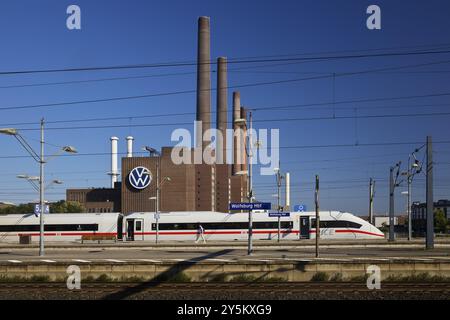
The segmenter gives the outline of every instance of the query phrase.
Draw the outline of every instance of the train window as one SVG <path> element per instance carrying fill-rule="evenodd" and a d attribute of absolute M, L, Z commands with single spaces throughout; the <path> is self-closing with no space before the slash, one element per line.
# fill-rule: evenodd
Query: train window
<path fill-rule="evenodd" d="M 98 224 L 58 224 L 60 225 L 54 224 L 44 224 L 44 231 L 98 231 Z M 37 225 L 0 225 L 0 232 L 22 232 L 39 231 L 41 226 Z"/>
<path fill-rule="evenodd" d="M 211 223 L 200 223 L 205 230 L 218 230 L 223 229 L 227 230 L 232 229 L 248 229 L 248 222 L 213 222 Z M 159 230 L 198 230 L 198 223 L 159 223 Z M 253 229 L 278 229 L 278 221 L 271 222 L 270 220 L 266 222 L 253 222 Z M 281 229 L 293 229 L 293 221 L 281 221 Z M 156 229 L 156 225 L 154 222 L 152 225 L 152 229 Z"/>
<path fill-rule="evenodd" d="M 339 220 L 323 220 L 321 221 L 320 222 L 320 228 L 352 228 L 357 229 L 361 228 L 362 225 L 351 221 Z M 311 222 L 311 228 L 316 228 L 316 219 L 312 219 Z"/>
<path fill-rule="evenodd" d="M 137 222 L 136 220 L 136 225 L 135 227 L 136 231 L 142 231 L 142 222 L 138 220 Z"/>

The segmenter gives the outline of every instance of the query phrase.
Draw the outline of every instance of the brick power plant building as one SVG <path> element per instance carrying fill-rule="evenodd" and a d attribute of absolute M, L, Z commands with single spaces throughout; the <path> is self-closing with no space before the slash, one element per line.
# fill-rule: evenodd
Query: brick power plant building
<path fill-rule="evenodd" d="M 121 159 L 121 181 L 118 181 L 117 137 L 111 137 L 111 187 L 92 189 L 67 189 L 67 201 L 77 201 L 84 205 L 87 212 L 120 212 L 124 213 L 156 211 L 157 186 L 159 186 L 159 211 L 212 211 L 229 212 L 229 202 L 241 202 L 247 200 L 248 192 L 247 162 L 245 149 L 246 137 L 246 121 L 247 117 L 245 109 L 240 107 L 240 92 L 233 92 L 233 138 L 231 142 L 233 153 L 233 164 L 226 163 L 227 147 L 226 137 L 228 110 L 227 59 L 221 56 L 217 60 L 217 97 L 216 128 L 225 139 L 217 141 L 215 150 L 209 150 L 214 157 L 211 165 L 203 162 L 199 164 L 175 164 L 172 160 L 172 153 L 188 155 L 194 160 L 195 149 L 176 147 L 163 147 L 160 153 L 154 151 L 147 157 L 133 157 L 133 137 L 127 137 L 127 156 Z M 211 70 L 210 47 L 210 21 L 208 17 L 200 17 L 198 21 L 197 93 L 196 121 L 201 122 L 201 129 L 196 130 L 196 147 L 197 151 L 208 151 L 210 141 L 202 138 L 207 130 L 211 128 Z"/>

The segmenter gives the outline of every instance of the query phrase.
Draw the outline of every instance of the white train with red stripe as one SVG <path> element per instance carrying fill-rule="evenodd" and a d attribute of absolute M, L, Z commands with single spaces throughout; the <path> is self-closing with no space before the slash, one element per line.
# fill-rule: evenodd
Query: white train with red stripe
<path fill-rule="evenodd" d="M 83 235 L 111 236 L 124 241 L 155 241 L 157 233 L 159 241 L 193 241 L 197 239 L 199 226 L 203 227 L 205 240 L 245 240 L 248 236 L 248 213 L 190 212 L 175 212 L 159 213 L 159 220 L 155 220 L 155 213 L 143 212 L 124 215 L 117 213 L 101 213 L 51 214 L 45 215 L 45 235 L 47 241 L 77 241 L 82 239 Z M 366 221 L 349 213 L 336 211 L 320 211 L 320 233 L 322 239 L 383 239 L 384 235 L 381 231 Z M 0 216 L 0 242 L 18 242 L 20 236 L 31 236 L 35 242 L 39 235 L 39 218 L 32 214 L 24 215 L 10 215 Z M 289 217 L 280 217 L 280 232 L 281 238 L 290 240 L 315 238 L 315 212 L 292 212 Z M 278 238 L 278 217 L 270 217 L 264 212 L 254 212 L 253 217 L 253 238 L 270 240 Z"/>
<path fill-rule="evenodd" d="M 121 216 L 119 213 L 101 213 L 97 214 L 91 213 L 68 213 L 66 214 L 46 214 L 44 219 L 45 223 L 44 235 L 48 241 L 73 241 L 80 240 L 83 235 L 95 235 L 113 236 L 117 237 L 118 230 L 117 226 Z M 18 242 L 21 236 L 30 236 L 34 242 L 39 238 L 40 232 L 40 218 L 32 214 L 10 214 L 6 215 L 0 215 L 0 242 Z"/>

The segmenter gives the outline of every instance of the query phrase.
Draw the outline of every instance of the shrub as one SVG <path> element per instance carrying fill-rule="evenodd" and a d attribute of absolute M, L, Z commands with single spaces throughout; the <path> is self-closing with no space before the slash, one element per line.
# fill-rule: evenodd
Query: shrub
<path fill-rule="evenodd" d="M 220 273 L 222 274 L 218 274 L 212 277 L 210 281 L 213 282 L 226 282 L 228 280 L 228 276 L 226 274 Z"/>
<path fill-rule="evenodd" d="M 256 277 L 252 275 L 240 274 L 230 279 L 230 282 L 253 282 L 257 280 L 257 278 Z"/>
<path fill-rule="evenodd" d="M 311 281 L 315 282 L 319 282 L 328 281 L 329 279 L 329 275 L 327 273 L 323 272 L 316 272 L 311 279 Z"/>
<path fill-rule="evenodd" d="M 343 281 L 343 278 L 342 273 L 337 273 L 333 275 L 330 279 L 330 281 L 337 282 Z"/>
<path fill-rule="evenodd" d="M 50 281 L 50 277 L 47 275 L 38 275 L 40 276 L 35 275 L 33 276 L 28 280 L 31 282 L 46 282 Z"/>

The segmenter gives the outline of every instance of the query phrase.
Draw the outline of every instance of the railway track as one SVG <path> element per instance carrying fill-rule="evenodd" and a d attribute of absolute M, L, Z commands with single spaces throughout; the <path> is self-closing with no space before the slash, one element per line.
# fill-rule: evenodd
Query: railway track
<path fill-rule="evenodd" d="M 369 290 L 364 283 L 346 282 L 297 282 L 275 283 L 125 283 L 114 282 L 110 283 L 81 283 L 81 290 L 68 290 L 65 283 L 0 283 L 0 299 L 269 299 L 401 299 L 441 299 L 450 300 L 450 283 L 381 283 L 381 290 Z"/>

